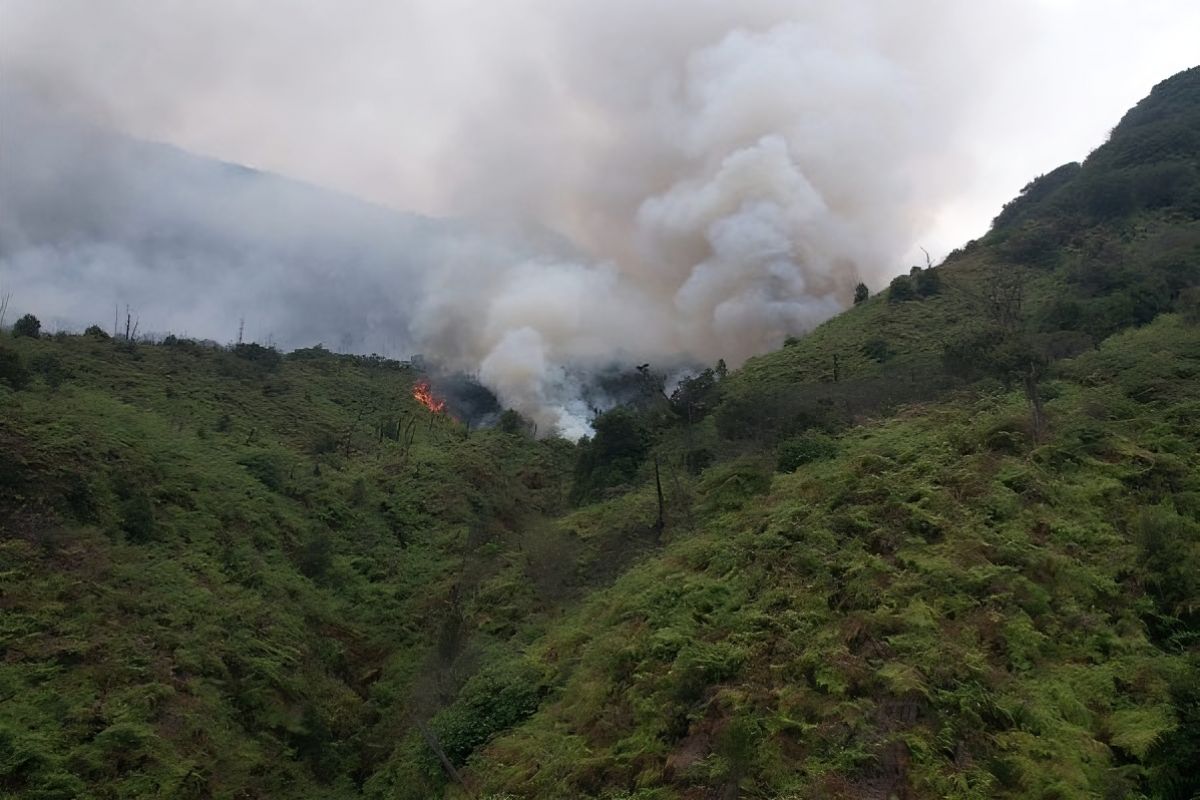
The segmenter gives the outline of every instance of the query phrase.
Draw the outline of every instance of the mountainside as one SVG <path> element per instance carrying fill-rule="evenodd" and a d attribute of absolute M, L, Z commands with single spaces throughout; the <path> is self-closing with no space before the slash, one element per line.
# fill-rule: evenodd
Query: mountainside
<path fill-rule="evenodd" d="M 639 798 L 1195 798 L 1200 788 L 1200 409 L 1200 67 L 1162 82 L 1087 159 L 1036 179 L 998 215 L 991 231 L 936 266 L 916 269 L 813 332 L 730 373 L 719 363 L 668 392 L 651 364 L 622 377 L 630 403 L 596 417 L 590 440 L 537 439 L 529 422 L 508 411 L 492 429 L 473 430 L 441 411 L 414 365 L 307 349 L 285 355 L 253 343 L 224 348 L 171 337 L 155 344 L 89 334 L 43 336 L 24 318 L 0 342 L 0 798 Z"/>
<path fill-rule="evenodd" d="M 510 259 L 535 239 L 540 252 L 562 251 L 564 245 L 544 233 L 525 232 L 519 237 L 460 221 L 405 214 L 273 174 L 189 154 L 171 146 L 142 141 L 50 113 L 28 98 L 11 93 L 0 96 L 5 115 L 0 130 L 0 281 L 38 311 L 48 328 L 78 330 L 93 322 L 109 320 L 116 304 L 123 320 L 126 305 L 142 320 L 141 332 L 186 334 L 203 339 L 232 340 L 244 319 L 247 333 L 289 349 L 323 342 L 348 352 L 412 352 L 408 326 L 414 316 L 421 280 L 430 267 L 466 252 L 481 263 L 499 253 Z"/>

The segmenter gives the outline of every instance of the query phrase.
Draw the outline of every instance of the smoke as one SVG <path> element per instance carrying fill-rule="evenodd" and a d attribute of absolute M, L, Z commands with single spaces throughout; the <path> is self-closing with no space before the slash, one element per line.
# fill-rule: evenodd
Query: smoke
<path fill-rule="evenodd" d="M 95 322 L 97 296 L 168 310 L 159 325 L 228 340 L 233 319 L 254 310 L 252 322 L 287 347 L 322 340 L 342 348 L 419 351 L 448 369 L 473 373 L 503 402 L 572 437 L 587 431 L 586 377 L 613 363 L 741 362 L 811 328 L 846 307 L 859 280 L 876 288 L 895 273 L 971 173 L 973 161 L 961 131 L 995 74 L 1003 40 L 1027 35 L 1029 4 L 783 0 L 516 0 L 503 4 L 447 2 L 376 3 L 169 3 L 0 0 L 1 204 L 0 265 L 21 301 L 57 309 L 66 324 Z M 239 174 L 97 132 L 93 125 L 283 172 L 397 207 L 457 217 L 459 221 L 406 216 L 257 173 Z M 57 130 L 61 147 L 47 145 L 45 128 Z"/>

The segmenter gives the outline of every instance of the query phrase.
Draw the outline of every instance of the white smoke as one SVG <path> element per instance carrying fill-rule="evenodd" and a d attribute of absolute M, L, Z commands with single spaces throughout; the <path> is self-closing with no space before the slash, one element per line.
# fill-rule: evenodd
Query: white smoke
<path fill-rule="evenodd" d="M 1009 42 L 1026 36 L 1032 0 L 989 2 L 850 0 L 513 0 L 497 5 L 456 0 L 387 4 L 352 2 L 293 4 L 279 0 L 147 4 L 130 0 L 0 0 L 0 80 L 116 130 L 276 170 L 401 207 L 476 220 L 465 226 L 407 219 L 388 235 L 376 213 L 365 227 L 311 198 L 290 209 L 240 185 L 226 204 L 222 180 L 186 192 L 163 171 L 137 180 L 137 202 L 198 218 L 214 246 L 204 252 L 163 256 L 69 232 L 70 253 L 87 246 L 88 261 L 74 265 L 55 241 L 21 249 L 27 234 L 0 219 L 0 252 L 19 297 L 36 298 L 82 326 L 95 282 L 70 278 L 83 268 L 139 293 L 144 305 L 172 307 L 194 334 L 228 339 L 232 310 L 250 301 L 282 345 L 329 343 L 364 350 L 386 341 L 477 374 L 506 404 L 533 416 L 541 428 L 577 435 L 588 429 L 579 375 L 612 363 L 740 362 L 807 331 L 847 306 L 857 281 L 878 288 L 896 271 L 970 175 L 972 163 L 960 129 L 1003 65 Z M 0 195 L 51 189 L 9 162 L 0 173 Z M 198 296 L 185 269 L 216 276 Z M 330 333 L 348 320 L 363 329 L 341 341 Z M 75 153 L 48 168 L 68 171 L 84 162 Z M 250 231 L 267 231 L 271 247 L 264 250 Z M 136 215 L 124 228 L 157 229 Z M 72 209 L 61 207 L 62 226 L 70 227 Z M 111 170 L 139 171 L 126 159 Z"/>
<path fill-rule="evenodd" d="M 469 291 L 445 290 L 444 283 L 479 280 L 468 274 L 442 278 L 412 330 L 418 341 L 443 339 L 449 324 L 461 367 L 480 366 L 480 376 L 505 402 L 533 415 L 541 424 L 575 432 L 585 428 L 564 367 L 620 357 L 661 362 L 682 357 L 735 364 L 810 329 L 847 306 L 860 279 L 876 286 L 892 273 L 968 163 L 955 143 L 956 123 L 970 103 L 958 70 L 975 59 L 962 46 L 978 16 L 966 20 L 945 2 L 907 3 L 902 11 L 880 3 L 680 2 L 542 5 L 546 35 L 540 63 L 517 62 L 514 73 L 469 121 L 445 163 L 451 177 L 449 206 L 492 216 L 505 209 L 548 225 L 597 257 L 597 262 L 527 262 L 510 265 Z M 937 44 L 924 50 L 909 37 L 920 29 Z"/>

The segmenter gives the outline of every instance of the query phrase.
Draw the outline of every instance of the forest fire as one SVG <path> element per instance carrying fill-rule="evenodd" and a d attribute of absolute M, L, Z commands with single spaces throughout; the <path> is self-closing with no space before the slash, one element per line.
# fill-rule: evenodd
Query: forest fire
<path fill-rule="evenodd" d="M 421 404 L 435 414 L 439 414 L 444 412 L 446 405 L 446 401 L 437 399 L 434 395 L 428 381 L 422 380 L 414 384 L 412 395 Z"/>

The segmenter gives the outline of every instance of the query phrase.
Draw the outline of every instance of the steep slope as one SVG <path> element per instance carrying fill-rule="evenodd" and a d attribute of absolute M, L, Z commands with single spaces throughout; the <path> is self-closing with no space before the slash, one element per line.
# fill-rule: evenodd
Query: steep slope
<path fill-rule="evenodd" d="M 1199 590 L 1192 576 L 1200 565 L 1200 431 L 1194 426 L 1200 374 L 1200 229 L 1197 206 L 1200 68 L 1161 83 L 1087 160 L 1034 182 L 999 216 L 993 231 L 932 270 L 916 270 L 876 297 L 725 379 L 682 386 L 662 428 L 656 435 L 662 463 L 708 464 L 688 501 L 670 510 L 667 547 L 589 601 L 531 649 L 554 684 L 551 703 L 472 759 L 469 783 L 482 792 L 515 797 L 1191 797 L 1196 791 Z"/>
<path fill-rule="evenodd" d="M 136 346 L 88 335 L 11 342 L 29 373 L 22 381 L 11 368 L 0 382 L 0 563 L 3 630 L 0 639 L 0 795 L 15 797 L 349 797 L 423 705 L 415 681 L 438 677 L 453 692 L 457 659 L 476 659 L 504 636 L 470 636 L 455 629 L 473 582 L 515 557 L 523 529 L 561 506 L 568 446 L 497 431 L 469 436 L 461 424 L 421 408 L 410 396 L 416 373 L 398 362 L 340 357 L 315 349 L 287 356 L 250 344 L 227 352 L 182 341 Z"/>

